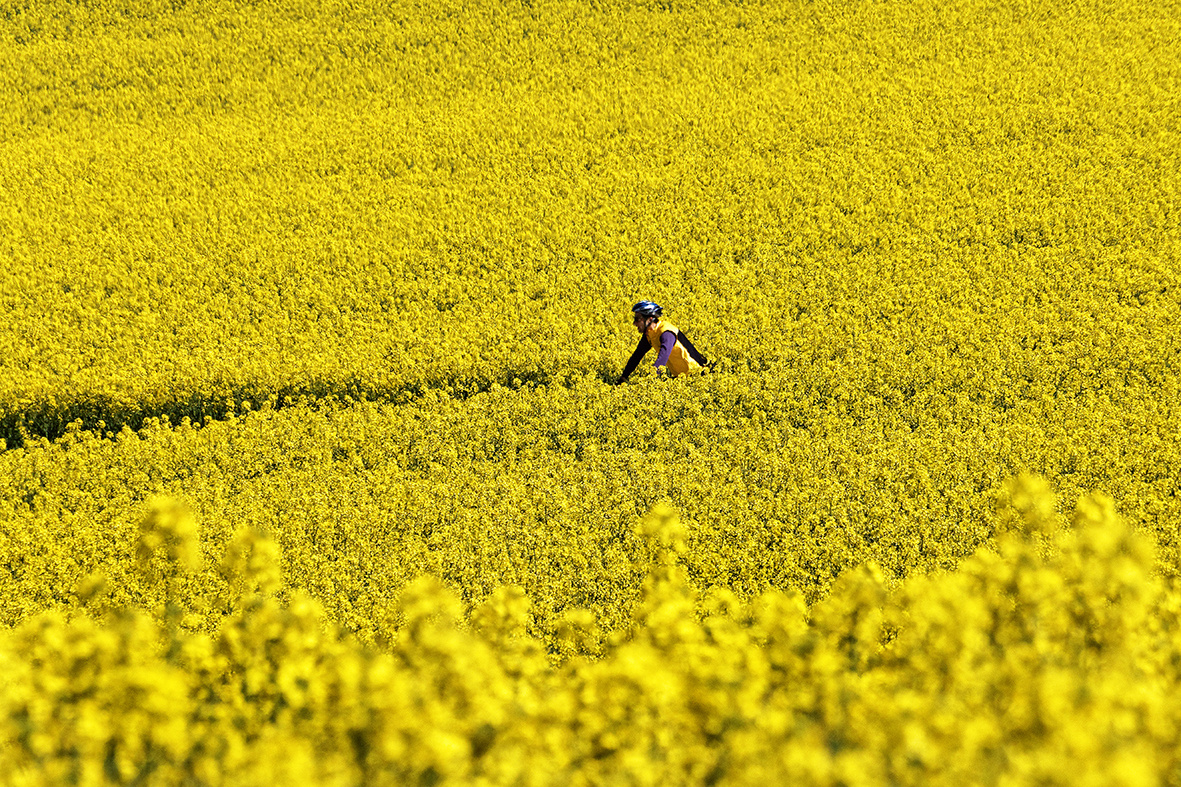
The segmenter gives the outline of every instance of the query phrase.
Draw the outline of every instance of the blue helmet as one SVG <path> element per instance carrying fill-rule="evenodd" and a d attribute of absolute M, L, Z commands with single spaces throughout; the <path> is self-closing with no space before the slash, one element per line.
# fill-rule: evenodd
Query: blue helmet
<path fill-rule="evenodd" d="M 652 317 L 660 317 L 662 313 L 662 307 L 651 301 L 644 300 L 635 304 L 632 308 L 634 314 L 647 318 Z"/>

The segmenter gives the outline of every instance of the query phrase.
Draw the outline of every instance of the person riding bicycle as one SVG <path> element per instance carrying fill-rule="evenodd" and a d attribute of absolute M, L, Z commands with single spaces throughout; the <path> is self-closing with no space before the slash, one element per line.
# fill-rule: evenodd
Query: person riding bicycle
<path fill-rule="evenodd" d="M 641 335 L 638 346 L 627 362 L 617 384 L 621 384 L 627 379 L 650 349 L 659 348 L 654 365 L 658 372 L 666 372 L 671 378 L 684 374 L 695 374 L 707 371 L 712 366 L 681 331 L 662 317 L 662 307 L 653 302 L 644 300 L 632 306 L 634 325 Z"/>

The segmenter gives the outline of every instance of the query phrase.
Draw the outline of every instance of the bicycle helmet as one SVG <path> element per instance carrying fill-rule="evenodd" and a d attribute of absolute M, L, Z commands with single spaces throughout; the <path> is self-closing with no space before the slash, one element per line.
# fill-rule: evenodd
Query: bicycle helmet
<path fill-rule="evenodd" d="M 644 300 L 637 303 L 632 307 L 633 313 L 645 318 L 658 317 L 662 316 L 662 307 L 651 301 Z"/>

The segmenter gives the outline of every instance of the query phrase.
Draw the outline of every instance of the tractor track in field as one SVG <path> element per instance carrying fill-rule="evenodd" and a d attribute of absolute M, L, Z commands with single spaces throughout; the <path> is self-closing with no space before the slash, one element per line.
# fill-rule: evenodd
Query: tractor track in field
<path fill-rule="evenodd" d="M 0 436 L 5 441 L 4 450 L 14 450 L 42 440 L 53 442 L 75 429 L 92 432 L 104 437 L 112 437 L 127 428 L 136 433 L 154 419 L 166 419 L 169 424 L 180 424 L 186 419 L 195 424 L 204 424 L 267 409 L 281 409 L 295 405 L 332 405 L 362 402 L 372 402 L 402 405 L 421 400 L 431 392 L 445 393 L 453 399 L 465 399 L 500 388 L 516 389 L 555 385 L 570 387 L 573 380 L 590 375 L 608 383 L 614 382 L 614 375 L 604 370 L 579 370 L 563 369 L 542 373 L 521 371 L 504 373 L 493 379 L 477 379 L 460 376 L 434 378 L 398 386 L 382 387 L 364 386 L 349 380 L 333 383 L 290 385 L 267 391 L 242 386 L 231 389 L 222 398 L 180 397 L 166 402 L 139 406 L 116 403 L 103 396 L 64 404 L 44 398 L 35 399 L 25 407 L 0 413 Z"/>

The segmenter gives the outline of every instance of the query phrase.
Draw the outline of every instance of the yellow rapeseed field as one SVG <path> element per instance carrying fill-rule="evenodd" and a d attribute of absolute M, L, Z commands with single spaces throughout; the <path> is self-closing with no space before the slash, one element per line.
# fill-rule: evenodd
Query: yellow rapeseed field
<path fill-rule="evenodd" d="M 1181 784 L 1181 294 L 1181 8 L 1175 0 L 750 2 L 239 2 L 235 0 L 0 0 L 0 585 L 0 783 L 18 785 Z M 613 385 L 637 340 L 628 307 L 652 298 L 718 367 L 703 377 L 662 379 L 647 361 L 625 385 Z"/>

